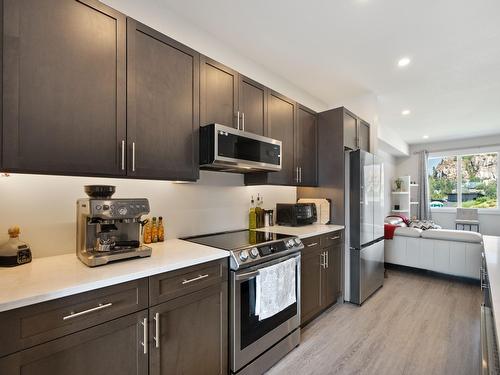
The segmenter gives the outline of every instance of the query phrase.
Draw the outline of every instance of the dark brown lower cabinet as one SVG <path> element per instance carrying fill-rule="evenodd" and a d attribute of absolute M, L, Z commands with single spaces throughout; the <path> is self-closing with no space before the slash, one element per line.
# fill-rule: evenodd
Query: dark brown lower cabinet
<path fill-rule="evenodd" d="M 309 322 L 327 308 L 335 303 L 341 294 L 341 270 L 342 234 L 334 236 L 330 233 L 325 235 L 313 237 L 303 240 L 305 247 L 302 251 L 301 264 L 301 324 L 304 325 Z M 333 241 L 330 239 L 337 238 Z"/>
<path fill-rule="evenodd" d="M 322 247 L 317 249 L 308 251 L 306 248 L 302 253 L 301 262 L 301 323 L 307 322 L 316 315 L 322 309 L 322 296 L 321 291 L 323 271 L 322 270 L 322 255 L 323 251 Z"/>
<path fill-rule="evenodd" d="M 324 270 L 324 276 L 322 280 L 323 286 L 322 290 L 323 292 L 323 305 L 326 307 L 335 303 L 341 292 L 341 253 L 342 245 L 338 245 L 330 247 L 324 249 L 326 256 L 326 266 Z"/>
<path fill-rule="evenodd" d="M 12 310 L 0 314 L 0 330 L 2 334 L 0 341 L 0 375 L 105 375 L 228 374 L 228 272 L 228 259 L 221 259 L 146 278 Z"/>
<path fill-rule="evenodd" d="M 150 375 L 183 374 L 204 374 L 211 375 L 227 373 L 227 344 L 228 340 L 227 327 L 227 282 L 189 294 L 158 305 L 150 309 L 151 335 Z"/>
<path fill-rule="evenodd" d="M 19 352 L 0 359 L 0 374 L 5 375 L 90 375 L 108 375 L 112 374 L 129 375 L 148 375 L 148 355 L 141 344 L 144 340 L 143 322 L 148 318 L 147 309 L 143 311 L 114 320 Z"/>

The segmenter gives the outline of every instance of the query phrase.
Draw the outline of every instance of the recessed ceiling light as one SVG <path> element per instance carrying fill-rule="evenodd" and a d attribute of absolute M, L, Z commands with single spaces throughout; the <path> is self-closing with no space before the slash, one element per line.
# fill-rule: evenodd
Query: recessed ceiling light
<path fill-rule="evenodd" d="M 406 116 L 410 114 L 411 112 L 410 110 L 406 109 L 404 110 L 400 113 L 404 116 Z"/>
<path fill-rule="evenodd" d="M 410 58 L 406 57 L 401 58 L 398 62 L 398 66 L 400 67 L 404 67 L 407 66 L 411 62 Z"/>
<path fill-rule="evenodd" d="M 423 135 L 423 139 L 427 139 L 430 137 L 427 135 Z"/>

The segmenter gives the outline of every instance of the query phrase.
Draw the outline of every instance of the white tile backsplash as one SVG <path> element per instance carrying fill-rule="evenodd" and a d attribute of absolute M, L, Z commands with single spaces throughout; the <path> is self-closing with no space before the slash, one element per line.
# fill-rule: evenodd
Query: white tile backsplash
<path fill-rule="evenodd" d="M 165 220 L 167 237 L 173 238 L 219 231 L 246 228 L 248 224 L 248 212 L 251 196 L 260 193 L 264 198 L 264 208 L 274 208 L 277 202 L 296 202 L 296 187 L 262 186 L 244 187 L 244 175 L 203 171 L 197 183 L 179 183 L 163 181 L 33 175 L 14 174 L 9 177 L 0 177 L 0 244 L 6 240 L 8 227 L 15 224 L 21 226 L 21 239 L 29 243 L 35 258 L 73 252 L 75 248 L 76 236 L 76 199 L 86 196 L 82 186 L 89 184 L 109 184 L 118 187 L 114 197 L 144 197 L 150 200 L 151 216 L 163 216 Z"/>

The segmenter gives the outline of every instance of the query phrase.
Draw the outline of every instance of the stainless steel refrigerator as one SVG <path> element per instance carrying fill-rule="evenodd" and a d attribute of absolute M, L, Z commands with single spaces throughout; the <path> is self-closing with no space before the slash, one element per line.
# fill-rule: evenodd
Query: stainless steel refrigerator
<path fill-rule="evenodd" d="M 360 305 L 383 285 L 384 277 L 384 174 L 383 165 L 375 155 L 360 150 L 350 152 L 349 157 L 350 161 L 349 174 L 349 195 L 350 251 L 350 301 Z"/>

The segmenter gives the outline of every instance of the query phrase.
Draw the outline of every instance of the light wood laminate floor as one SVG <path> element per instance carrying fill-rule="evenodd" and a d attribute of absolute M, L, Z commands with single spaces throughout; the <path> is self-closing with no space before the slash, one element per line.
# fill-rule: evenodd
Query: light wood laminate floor
<path fill-rule="evenodd" d="M 384 374 L 432 374 L 469 375 L 479 373 L 480 350 L 480 315 L 481 293 L 480 286 L 426 275 L 403 271 L 388 270 L 384 286 L 361 307 L 345 304 L 333 307 L 303 329 L 301 345 L 270 370 L 268 375 L 287 374 Z"/>

